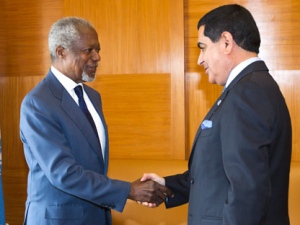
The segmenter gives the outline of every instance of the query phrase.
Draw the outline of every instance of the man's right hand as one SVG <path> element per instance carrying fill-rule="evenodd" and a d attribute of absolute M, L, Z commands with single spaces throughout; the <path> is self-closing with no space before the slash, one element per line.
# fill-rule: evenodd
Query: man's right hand
<path fill-rule="evenodd" d="M 172 191 L 168 188 L 163 185 L 162 185 L 164 182 L 160 184 L 150 178 L 152 176 L 145 176 L 145 173 L 143 177 L 143 178 L 135 181 L 131 183 L 130 192 L 128 198 L 132 200 L 134 200 L 140 203 L 144 203 L 142 204 L 149 207 L 155 207 L 159 206 L 162 202 L 164 202 L 167 197 L 172 197 L 173 195 Z M 160 181 L 161 182 L 161 179 L 157 179 Z"/>

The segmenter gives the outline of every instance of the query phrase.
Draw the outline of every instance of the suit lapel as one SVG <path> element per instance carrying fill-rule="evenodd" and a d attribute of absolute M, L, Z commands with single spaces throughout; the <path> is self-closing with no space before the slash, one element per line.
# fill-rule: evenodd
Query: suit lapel
<path fill-rule="evenodd" d="M 57 98 L 61 100 L 61 106 L 62 108 L 66 113 L 73 121 L 91 146 L 93 150 L 98 156 L 101 160 L 104 166 L 103 156 L 102 158 L 101 148 L 92 127 L 90 125 L 87 119 L 82 112 L 78 106 L 69 94 L 62 85 L 50 71 L 47 76 L 46 79 L 48 82 L 51 88 L 53 95 Z"/>
<path fill-rule="evenodd" d="M 221 95 L 218 99 L 205 117 L 204 120 L 208 120 L 211 119 L 211 118 L 218 108 L 224 101 L 227 95 L 234 86 L 243 78 L 250 73 L 254 72 L 255 71 L 268 71 L 268 69 L 264 61 L 257 61 L 249 65 L 239 73 L 239 75 L 235 78 Z M 195 145 L 201 133 L 201 123 L 196 134 L 189 159 L 189 168 L 190 168 L 192 161 L 193 156 L 195 149 Z"/>
<path fill-rule="evenodd" d="M 214 104 L 210 110 L 205 117 L 204 120 L 210 120 L 213 115 L 224 100 L 227 95 L 228 91 L 229 90 L 225 90 Z M 201 127 L 201 123 L 198 129 L 195 137 L 194 140 L 191 153 L 189 159 L 189 168 L 190 168 L 193 156 L 195 150 L 195 146 L 200 135 L 202 130 Z"/>

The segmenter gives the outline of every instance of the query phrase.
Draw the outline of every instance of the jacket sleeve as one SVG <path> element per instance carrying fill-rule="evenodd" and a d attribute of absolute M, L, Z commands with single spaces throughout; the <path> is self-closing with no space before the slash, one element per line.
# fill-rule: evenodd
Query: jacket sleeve
<path fill-rule="evenodd" d="M 189 171 L 187 171 L 182 174 L 179 174 L 171 176 L 165 177 L 166 186 L 172 190 L 174 194 L 174 198 L 168 198 L 165 203 L 167 209 L 168 208 L 175 207 L 187 203 L 189 200 L 190 178 L 189 180 Z"/>

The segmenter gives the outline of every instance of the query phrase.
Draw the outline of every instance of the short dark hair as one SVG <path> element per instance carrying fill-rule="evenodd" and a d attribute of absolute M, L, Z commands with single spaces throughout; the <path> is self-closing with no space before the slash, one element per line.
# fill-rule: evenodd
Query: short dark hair
<path fill-rule="evenodd" d="M 236 44 L 247 51 L 254 52 L 258 54 L 261 40 L 260 39 L 260 34 L 258 28 L 254 19 L 250 12 L 245 8 L 237 4 L 229 4 L 214 9 L 206 14 L 199 20 L 197 27 L 199 30 L 200 26 L 204 26 L 204 35 L 210 38 L 212 42 L 216 42 L 220 39 L 221 35 L 224 31 L 231 33 Z"/>

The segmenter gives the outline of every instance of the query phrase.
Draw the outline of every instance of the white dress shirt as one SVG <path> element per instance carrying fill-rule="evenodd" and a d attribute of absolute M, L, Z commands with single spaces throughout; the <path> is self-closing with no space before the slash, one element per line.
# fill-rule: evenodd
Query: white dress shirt
<path fill-rule="evenodd" d="M 228 87 L 229 85 L 240 72 L 245 68 L 252 63 L 256 61 L 260 61 L 261 59 L 258 57 L 254 57 L 250 58 L 242 62 L 235 67 L 230 73 L 227 79 L 227 81 L 224 87 L 224 89 Z"/>
<path fill-rule="evenodd" d="M 88 109 L 95 123 L 97 130 L 98 134 L 98 138 L 99 138 L 102 150 L 103 157 L 104 159 L 104 151 L 106 143 L 105 142 L 106 138 L 105 137 L 105 133 L 103 124 L 101 119 L 99 115 L 95 109 L 87 94 L 86 93 L 82 84 L 78 84 L 63 74 L 52 66 L 51 65 L 51 70 L 54 75 L 64 87 L 77 104 L 78 105 L 79 105 L 78 98 L 74 90 L 75 86 L 81 85 L 83 90 L 83 96 L 86 103 Z"/>

